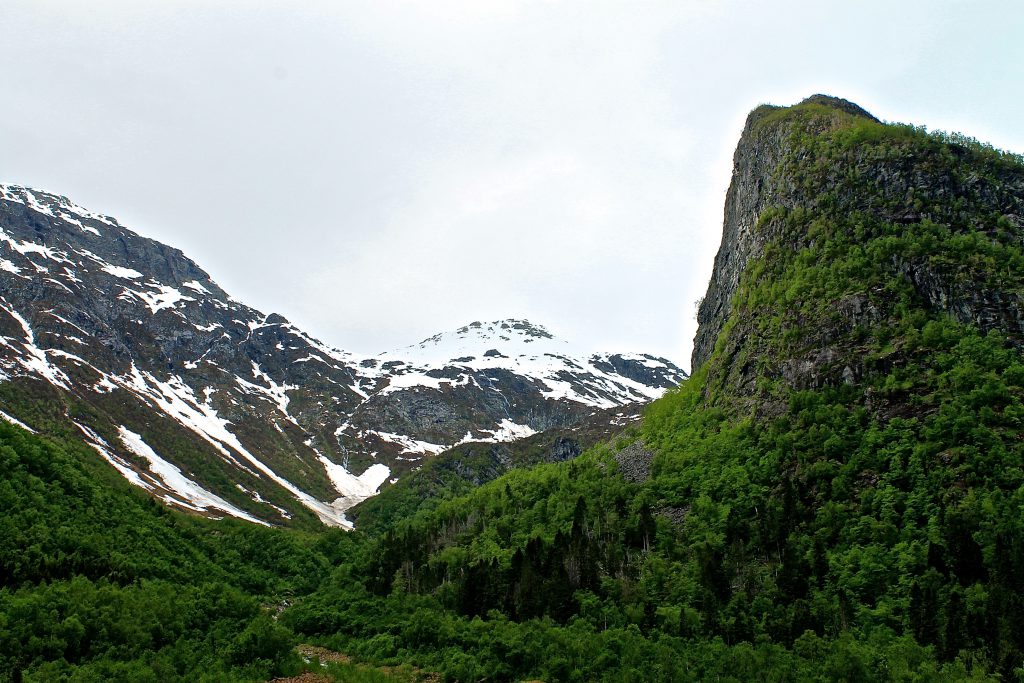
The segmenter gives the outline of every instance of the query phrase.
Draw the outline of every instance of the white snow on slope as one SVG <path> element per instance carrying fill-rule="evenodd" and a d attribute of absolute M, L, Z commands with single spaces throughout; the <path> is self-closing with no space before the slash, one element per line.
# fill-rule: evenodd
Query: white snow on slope
<path fill-rule="evenodd" d="M 22 204 L 40 213 L 64 220 L 77 226 L 83 231 L 99 236 L 100 232 L 94 228 L 83 224 L 77 218 L 84 218 L 97 221 L 112 226 L 116 226 L 116 221 L 108 217 L 87 210 L 64 197 L 33 189 L 15 185 L 8 185 L 0 184 L 0 198 Z"/>
<path fill-rule="evenodd" d="M 0 417 L 8 422 L 17 426 L 33 434 L 37 433 L 36 431 L 24 423 L 3 411 L 0 411 Z"/>
<path fill-rule="evenodd" d="M 62 370 L 49 362 L 45 351 L 36 345 L 33 331 L 27 320 L 9 305 L 6 299 L 0 298 L 0 308 L 16 320 L 23 329 L 26 340 L 23 344 L 25 357 L 16 360 L 26 370 L 31 373 L 40 375 L 51 383 L 64 389 L 68 389 L 70 380 Z M 0 344 L 13 348 L 12 344 L 8 343 L 6 337 L 0 337 Z"/>
<path fill-rule="evenodd" d="M 265 387 L 249 383 L 236 377 L 236 380 L 241 384 L 256 388 L 260 392 L 266 396 L 277 405 L 279 411 L 290 421 L 298 426 L 298 424 L 288 411 L 288 407 L 290 400 L 286 392 L 299 389 L 298 385 L 282 385 L 275 382 L 269 375 L 264 372 L 256 362 L 251 361 L 252 370 L 254 378 L 264 382 L 269 386 Z"/>
<path fill-rule="evenodd" d="M 146 371 L 141 371 L 132 363 L 130 375 L 111 378 L 120 386 L 148 399 L 165 413 L 212 445 L 228 459 L 242 467 L 231 451 L 240 456 L 257 470 L 287 490 L 306 507 L 314 512 L 325 524 L 348 528 L 352 526 L 343 513 L 329 504 L 317 500 L 277 474 L 268 466 L 247 450 L 235 435 L 227 429 L 228 421 L 220 418 L 207 397 L 205 402 L 199 402 L 193 391 L 180 377 L 174 376 L 164 383 Z"/>
<path fill-rule="evenodd" d="M 72 261 L 67 258 L 65 253 L 47 246 L 28 241 L 18 241 L 0 228 L 0 242 L 6 242 L 9 247 L 23 256 L 27 256 L 30 254 L 38 254 L 46 259 L 65 264 L 74 265 Z M 39 265 L 33 264 L 39 269 Z"/>
<path fill-rule="evenodd" d="M 454 445 L 456 446 L 473 442 L 493 443 L 508 442 L 528 437 L 539 432 L 526 425 L 520 425 L 506 418 L 500 421 L 496 430 L 479 429 L 474 430 L 491 436 L 476 436 L 472 431 L 466 433 L 464 437 Z"/>
<path fill-rule="evenodd" d="M 331 504 L 338 509 L 344 511 L 364 500 L 375 495 L 380 487 L 390 476 L 390 468 L 382 464 L 373 464 L 359 476 L 355 476 L 344 467 L 331 461 L 323 455 L 318 454 L 318 459 L 323 465 L 327 474 L 333 485 L 341 496 Z"/>
<path fill-rule="evenodd" d="M 208 295 L 212 295 L 201 283 L 195 280 L 186 282 L 182 285 L 193 290 L 199 293 Z"/>
<path fill-rule="evenodd" d="M 511 441 L 528 437 L 538 432 L 527 425 L 520 425 L 508 419 L 503 419 L 499 424 L 497 430 L 493 430 L 491 439 L 486 439 L 499 442 Z M 491 430 L 481 430 L 485 432 Z"/>
<path fill-rule="evenodd" d="M 365 438 L 368 436 L 376 436 L 382 440 L 402 446 L 402 453 L 435 454 L 445 450 L 450 446 L 442 444 L 435 444 L 424 441 L 419 441 L 407 436 L 375 430 L 367 430 L 358 434 L 358 438 Z"/>
<path fill-rule="evenodd" d="M 175 309 L 177 302 L 196 300 L 192 297 L 187 296 L 175 288 L 151 280 L 145 284 L 155 291 L 139 291 L 125 287 L 118 298 L 130 300 L 132 296 L 136 297 L 148 306 L 153 314 L 167 308 Z"/>
<path fill-rule="evenodd" d="M 122 442 L 129 450 L 149 463 L 149 470 L 161 480 L 165 488 L 174 494 L 161 497 L 167 502 L 177 504 L 199 511 L 206 511 L 211 508 L 224 512 L 232 516 L 269 527 L 266 522 L 253 516 L 203 488 L 184 475 L 179 468 L 160 457 L 138 434 L 120 425 L 119 435 Z"/>
<path fill-rule="evenodd" d="M 605 370 L 611 354 L 586 351 L 554 336 L 543 327 L 524 320 L 510 319 L 485 323 L 475 322 L 452 332 L 441 333 L 412 346 L 380 354 L 377 360 L 397 364 L 389 386 L 379 393 L 383 394 L 411 387 L 440 388 L 445 382 L 457 386 L 468 383 L 469 375 L 461 375 L 458 380 L 447 380 L 429 374 L 431 370 L 454 367 L 476 372 L 499 369 L 535 379 L 542 395 L 551 400 L 568 400 L 601 409 L 660 397 L 665 391 Z M 627 360 L 635 360 L 650 368 L 666 367 L 664 363 L 638 354 L 618 354 Z M 497 389 L 492 381 L 488 388 Z"/>
<path fill-rule="evenodd" d="M 405 374 L 396 375 L 389 378 L 387 386 L 375 393 L 382 396 L 409 388 L 416 387 L 425 387 L 435 389 L 441 389 L 445 387 L 458 387 L 472 384 L 479 386 L 470 374 L 461 374 L 455 379 L 440 377 L 435 377 L 424 372 L 411 371 Z"/>
<path fill-rule="evenodd" d="M 91 446 L 121 474 L 131 483 L 147 490 L 152 491 L 155 487 L 149 482 L 144 481 L 136 470 L 131 467 L 130 463 L 114 453 L 109 444 L 95 432 L 77 421 L 73 423 L 82 431 L 86 438 L 86 442 Z"/>
<path fill-rule="evenodd" d="M 137 279 L 143 277 L 142 273 L 134 269 L 112 265 L 107 263 L 100 268 L 105 272 L 119 278 L 130 279 Z"/>
<path fill-rule="evenodd" d="M 507 373 L 513 373 L 549 399 L 571 401 L 600 409 L 657 397 L 664 391 L 621 377 L 609 367 L 608 354 L 596 354 L 556 338 L 541 326 L 513 319 L 471 324 L 455 331 L 439 334 L 413 346 L 375 356 L 361 356 L 329 347 L 287 322 L 269 323 L 270 318 L 219 294 L 218 299 L 197 279 L 175 286 L 164 285 L 129 266 L 139 264 L 114 256 L 111 264 L 80 246 L 66 247 L 67 252 L 29 240 L 22 242 L 0 231 L 0 251 L 15 260 L 0 259 L 0 270 L 24 278 L 47 272 L 42 281 L 61 287 L 83 282 L 67 264 L 77 267 L 82 278 L 103 272 L 121 281 L 103 280 L 96 290 L 144 305 L 154 314 L 169 309 L 199 331 L 212 332 L 218 324 L 201 325 L 192 315 L 199 307 L 182 305 L 197 298 L 235 313 L 251 339 L 261 328 L 279 326 L 292 335 L 276 345 L 279 352 L 298 351 L 291 362 L 321 362 L 335 372 L 319 374 L 322 380 L 343 385 L 366 401 L 402 390 L 446 391 L 470 385 L 504 396 Z M 143 384 L 172 403 L 164 389 L 181 389 L 177 396 L 193 412 L 180 412 L 175 419 L 195 422 L 189 428 L 214 445 L 225 459 L 250 472 L 265 470 L 252 462 L 253 455 L 227 438 L 229 422 L 218 417 L 209 396 L 201 403 L 181 377 L 171 377 L 161 384 L 150 374 Z M 69 222 L 90 234 L 101 235 L 94 220 L 121 230 L 117 222 L 90 212 L 61 197 L 14 186 L 0 185 L 1 198 L 21 203 L 35 211 Z M 66 388 L 67 375 L 49 361 L 87 365 L 80 357 L 53 349 L 39 349 L 25 319 L 18 317 L 28 339 L 23 352 L 13 339 L 0 339 L 0 343 L 17 352 L 16 359 L 5 362 L 4 369 L 23 367 Z M 287 383 L 288 374 L 279 374 L 277 383 L 254 363 L 252 378 L 236 380 L 243 391 L 266 398 L 289 420 L 289 392 L 297 388 Z M 506 418 L 483 429 L 474 429 L 462 440 L 507 441 L 530 435 L 534 429 Z M 403 454 L 421 456 L 441 451 L 451 444 L 437 444 L 383 431 L 361 435 L 369 440 L 382 439 L 398 445 Z M 134 383 L 131 374 L 119 380 L 94 368 L 101 376 L 92 388 L 105 392 Z M 647 356 L 621 354 L 624 359 L 653 370 L 667 364 Z M 333 503 L 334 512 L 324 511 L 325 502 L 305 500 L 320 516 L 341 514 Z M 74 230 L 56 225 L 56 238 L 66 237 Z M 186 369 L 197 369 L 206 354 L 184 364 Z M 247 400 L 232 390 L 223 401 Z M 345 471 L 345 486 L 351 486 L 349 479 L 360 479 Z M 135 315 L 137 324 L 145 325 L 145 315 Z M 41 326 L 37 331 L 42 339 L 47 339 Z M 232 340 L 226 330 L 220 337 Z M 311 368 L 303 372 L 323 372 Z"/>
<path fill-rule="evenodd" d="M 585 351 L 551 335 L 543 326 L 533 324 L 523 320 L 508 319 L 494 322 L 475 322 L 454 331 L 440 333 L 411 346 L 380 354 L 380 359 L 385 362 L 391 360 L 403 361 L 414 366 L 428 368 L 440 368 L 452 364 L 456 359 L 473 357 L 476 362 L 493 363 L 498 361 L 484 361 L 487 351 L 496 350 L 510 359 L 542 357 L 546 354 L 566 356 L 586 355 Z"/>

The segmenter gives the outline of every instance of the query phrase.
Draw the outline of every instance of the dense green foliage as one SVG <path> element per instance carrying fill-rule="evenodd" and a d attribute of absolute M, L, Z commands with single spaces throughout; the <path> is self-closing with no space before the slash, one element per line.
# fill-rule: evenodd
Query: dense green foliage
<path fill-rule="evenodd" d="M 571 428 L 554 428 L 513 442 L 501 443 L 470 442 L 456 446 L 424 462 L 413 476 L 404 477 L 375 496 L 364 501 L 347 513 L 360 529 L 374 535 L 394 526 L 397 522 L 422 510 L 433 509 L 442 500 L 464 495 L 480 484 L 491 481 L 512 469 L 519 469 L 544 463 L 568 460 L 590 447 L 614 436 L 622 427 L 616 427 L 623 409 L 615 408 L 596 412 Z"/>
<path fill-rule="evenodd" d="M 229 520 L 214 522 L 173 512 L 129 486 L 88 448 L 75 442 L 56 443 L 0 422 L 0 636 L 0 679 L 97 681 L 264 680 L 271 674 L 298 668 L 291 633 L 274 622 L 260 604 L 309 591 L 325 577 L 331 560 L 352 539 L 338 531 L 316 538 L 296 532 L 287 533 Z"/>
<path fill-rule="evenodd" d="M 537 677 L 552 680 L 748 680 L 954 680 L 998 674 L 1016 679 L 1024 662 L 1022 489 L 1024 380 L 1019 331 L 998 316 L 973 324 L 971 311 L 997 309 L 986 300 L 1011 301 L 1024 289 L 1020 225 L 999 213 L 1007 183 L 1022 177 L 1020 159 L 956 138 L 904 126 L 887 126 L 815 104 L 765 115 L 758 126 L 785 125 L 790 148 L 777 172 L 803 201 L 767 208 L 758 224 L 767 245 L 745 272 L 713 359 L 681 389 L 651 406 L 639 436 L 656 454 L 650 480 L 632 485 L 618 475 L 614 454 L 634 437 L 592 451 L 572 463 L 517 472 L 415 515 L 381 536 L 364 558 L 286 614 L 294 629 L 372 658 L 420 661 L 459 679 Z M 935 301 L 966 302 L 958 318 Z"/>
<path fill-rule="evenodd" d="M 300 667 L 291 646 L 309 640 L 377 665 L 415 665 L 453 680 L 640 681 L 915 681 L 1024 679 L 1024 369 L 1020 299 L 1024 291 L 1024 226 L 1008 210 L 1024 181 L 1022 160 L 965 139 L 879 123 L 817 103 L 791 108 L 758 110 L 754 134 L 786 139 L 779 204 L 766 208 L 755 227 L 765 246 L 744 272 L 714 353 L 692 379 L 650 407 L 642 424 L 568 462 L 517 469 L 479 486 L 431 468 L 373 504 L 369 532 L 311 534 L 195 519 L 165 510 L 117 480 L 88 449 L 44 441 L 0 424 L 0 665 L 31 680 L 259 680 Z M 644 446 L 653 454 L 649 476 L 624 477 L 620 460 Z M 351 667 L 334 675 L 372 680 L 387 674 Z M 276 619 L 266 605 L 293 603 Z M 465 465 L 488 467 L 486 453 Z"/>

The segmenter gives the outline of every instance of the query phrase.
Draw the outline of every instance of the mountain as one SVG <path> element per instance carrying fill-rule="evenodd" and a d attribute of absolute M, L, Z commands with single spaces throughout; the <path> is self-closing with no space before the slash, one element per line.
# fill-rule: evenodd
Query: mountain
<path fill-rule="evenodd" d="M 515 470 L 443 498 L 373 531 L 361 556 L 344 567 L 346 581 L 327 582 L 281 616 L 288 628 L 379 661 L 398 656 L 458 680 L 796 680 L 911 681 L 1011 680 L 1024 668 L 1024 439 L 1024 159 L 961 136 L 883 122 L 849 101 L 819 94 L 791 107 L 760 106 L 750 113 L 739 142 L 724 217 L 722 242 L 700 311 L 691 378 L 645 409 L 642 423 L 570 460 Z M 407 500 L 379 500 L 408 511 Z"/>
<path fill-rule="evenodd" d="M 463 494 L 514 469 L 528 468 L 539 464 L 564 462 L 574 458 L 593 446 L 612 439 L 636 425 L 645 404 L 634 404 L 597 411 L 568 427 L 553 428 L 514 441 L 498 442 L 473 441 L 460 444 L 424 462 L 422 467 L 375 496 L 356 505 L 348 514 L 361 529 L 371 534 L 387 530 L 401 521 L 438 504 L 444 499 Z"/>
<path fill-rule="evenodd" d="M 170 504 L 211 516 L 229 515 L 261 523 L 350 525 L 343 512 L 420 465 L 425 457 L 469 441 L 499 442 L 573 424 L 599 410 L 653 399 L 686 376 L 668 360 L 640 354 L 595 354 L 575 349 L 528 321 L 477 322 L 410 347 L 373 356 L 353 354 L 324 345 L 277 314 L 264 314 L 233 299 L 180 251 L 135 234 L 110 217 L 93 213 L 60 196 L 7 184 L 0 187 L 0 402 L 9 416 L 43 432 L 78 434 L 130 481 Z"/>
<path fill-rule="evenodd" d="M 1024 372 L 1020 298 L 1024 289 L 1024 159 L 958 135 L 881 122 L 851 102 L 819 95 L 791 107 L 760 106 L 750 114 L 739 142 L 716 265 L 700 313 L 693 377 L 643 408 L 637 421 L 629 408 L 612 408 L 572 432 L 576 447 L 549 431 L 510 443 L 466 443 L 430 461 L 375 499 L 362 502 L 357 530 L 269 528 L 239 520 L 214 521 L 168 508 L 125 480 L 59 419 L 98 419 L 96 406 L 12 364 L 12 380 L 0 386 L 6 410 L 46 435 L 0 425 L 0 680 L 265 680 L 306 671 L 302 680 L 789 681 L 993 681 L 1018 679 L 1024 664 Z M 29 354 L 24 330 L 13 357 L 72 386 L 71 363 L 52 368 L 60 353 Z M 322 664 L 310 654 L 386 668 L 359 672 Z M 428 358 L 406 360 L 428 377 Z M 576 455 L 593 427 L 598 443 Z"/>

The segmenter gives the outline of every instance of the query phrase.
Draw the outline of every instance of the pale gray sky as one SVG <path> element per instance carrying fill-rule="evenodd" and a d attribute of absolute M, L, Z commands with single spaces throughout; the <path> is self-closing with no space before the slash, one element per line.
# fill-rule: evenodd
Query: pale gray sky
<path fill-rule="evenodd" d="M 687 366 L 695 325 L 692 303 L 703 294 L 720 237 L 722 209 L 736 139 L 747 111 L 762 102 L 788 104 L 820 91 L 854 100 L 881 118 L 964 132 L 1010 150 L 1023 151 L 1024 2 L 994 1 L 621 2 L 353 1 L 232 2 L 4 0 L 0 5 L 0 180 L 62 193 L 91 209 L 114 215 L 132 229 L 183 249 L 233 295 L 260 310 L 279 312 L 332 345 L 360 352 L 385 351 L 480 318 L 527 317 L 586 347 L 654 352 Z"/>

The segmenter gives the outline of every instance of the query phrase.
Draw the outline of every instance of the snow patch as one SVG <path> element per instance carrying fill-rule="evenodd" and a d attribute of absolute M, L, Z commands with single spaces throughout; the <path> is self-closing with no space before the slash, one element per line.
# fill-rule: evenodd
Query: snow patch
<path fill-rule="evenodd" d="M 364 437 L 369 435 L 373 435 L 384 441 L 396 444 L 402 447 L 401 453 L 437 454 L 445 450 L 449 447 L 443 444 L 434 444 L 429 442 L 416 440 L 404 435 L 384 432 L 376 430 L 367 430 L 364 432 L 360 432 L 359 437 Z"/>
<path fill-rule="evenodd" d="M 204 287 L 201 283 L 196 280 L 192 280 L 187 282 L 183 283 L 183 286 L 191 289 L 199 293 L 204 294 L 211 295 L 211 292 Z"/>
<path fill-rule="evenodd" d="M 177 303 L 184 301 L 195 301 L 195 299 L 187 296 L 175 288 L 152 281 L 145 283 L 156 291 L 150 292 L 133 290 L 125 287 L 118 298 L 125 300 L 130 300 L 133 295 L 147 305 L 153 314 L 167 308 L 174 309 Z"/>
<path fill-rule="evenodd" d="M 155 488 L 151 483 L 144 481 L 130 463 L 114 453 L 107 442 L 92 430 L 77 422 L 73 423 L 82 431 L 86 438 L 86 442 L 92 447 L 123 476 L 131 483 L 147 490 L 151 491 Z"/>
<path fill-rule="evenodd" d="M 112 265 L 106 262 L 101 268 L 102 271 L 119 278 L 128 279 L 137 279 L 143 277 L 142 273 L 136 270 L 130 268 Z"/>
<path fill-rule="evenodd" d="M 316 514 L 324 524 L 349 528 L 353 527 L 341 511 L 324 502 L 317 500 L 277 474 L 242 445 L 238 437 L 227 429 L 229 422 L 220 418 L 210 401 L 214 390 L 208 386 L 204 391 L 206 401 L 200 402 L 190 387 L 178 376 L 171 376 L 165 383 L 146 371 L 141 371 L 132 363 L 129 375 L 113 378 L 116 382 L 124 388 L 148 399 L 166 414 L 209 443 L 230 461 L 256 476 L 255 472 L 244 466 L 234 457 L 233 452 L 293 495 L 297 500 Z"/>
<path fill-rule="evenodd" d="M 64 389 L 69 389 L 70 380 L 62 370 L 49 362 L 45 351 L 36 345 L 33 330 L 24 317 L 8 304 L 7 300 L 0 297 L 0 308 L 6 312 L 18 322 L 23 329 L 26 339 L 23 345 L 26 357 L 16 360 L 24 369 L 32 373 L 40 375 L 51 383 Z"/>
<path fill-rule="evenodd" d="M 341 465 L 335 463 L 319 453 L 316 457 L 323 465 L 332 484 L 340 496 L 332 505 L 343 512 L 364 500 L 375 495 L 380 487 L 390 476 L 390 469 L 385 465 L 377 463 L 372 465 L 358 477 L 354 475 Z"/>
<path fill-rule="evenodd" d="M 63 252 L 51 248 L 47 246 L 27 241 L 22 242 L 17 240 L 1 229 L 0 230 L 0 242 L 6 242 L 10 247 L 13 250 L 24 256 L 35 253 L 40 255 L 49 260 L 74 265 L 72 261 L 68 260 Z M 37 270 L 41 267 L 35 263 Z"/>
<path fill-rule="evenodd" d="M 0 185 L 0 198 L 22 204 L 35 211 L 77 225 L 82 231 L 99 236 L 100 232 L 94 228 L 83 224 L 78 218 L 83 218 L 103 223 L 112 227 L 116 227 L 116 221 L 106 216 L 87 210 L 64 197 L 25 187 L 13 185 Z"/>
<path fill-rule="evenodd" d="M 199 511 L 205 511 L 211 508 L 219 510 L 235 517 L 266 526 L 270 525 L 238 508 L 200 486 L 183 474 L 179 468 L 160 457 L 138 434 L 120 425 L 119 436 L 123 444 L 133 453 L 149 462 L 149 470 L 159 478 L 168 491 L 185 501 L 186 506 Z M 164 501 L 181 504 L 182 500 L 175 500 L 173 496 L 164 496 Z"/>
<path fill-rule="evenodd" d="M 8 422 L 17 426 L 31 433 L 36 434 L 36 430 L 33 429 L 24 423 L 3 411 L 0 411 L 0 417 Z"/>

